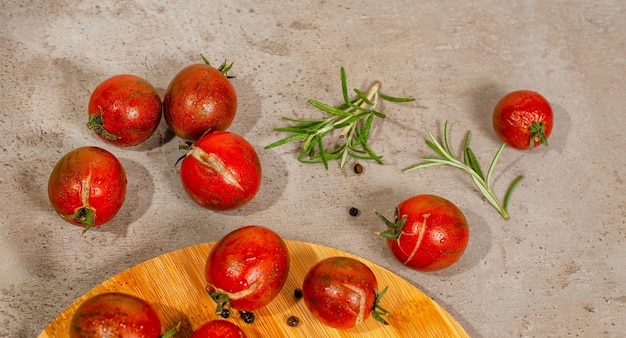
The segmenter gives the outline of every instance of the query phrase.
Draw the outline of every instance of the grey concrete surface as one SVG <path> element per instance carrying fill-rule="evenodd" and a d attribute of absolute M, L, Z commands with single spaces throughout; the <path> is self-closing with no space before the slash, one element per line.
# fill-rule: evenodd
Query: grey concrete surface
<path fill-rule="evenodd" d="M 626 3 L 622 1 L 336 1 L 147 1 L 23 1 L 0 3 L 0 190 L 0 337 L 34 337 L 73 300 L 110 277 L 145 260 L 182 247 L 215 240 L 241 225 L 260 224 L 273 228 L 286 239 L 305 241 L 339 248 L 386 267 L 430 295 L 462 324 L 473 337 L 622 337 L 626 331 L 626 287 L 625 158 Z M 88 97 L 98 83 L 115 74 L 132 73 L 148 79 L 163 94 L 171 78 L 184 66 L 200 61 L 200 52 L 216 63 L 226 60 L 235 62 L 231 73 L 239 98 L 238 114 L 230 130 L 247 138 L 257 149 L 264 168 L 263 184 L 255 200 L 239 210 L 219 213 L 203 209 L 186 197 L 173 162 L 181 155 L 180 140 L 172 136 L 163 121 L 153 138 L 138 147 L 122 149 L 104 144 L 84 127 Z M 491 127 L 491 111 L 502 94 L 515 89 L 536 89 L 552 103 L 556 121 L 550 144 L 531 153 L 505 149 L 492 182 L 499 197 L 515 176 L 525 175 L 510 201 L 511 220 L 505 221 L 475 190 L 465 172 L 439 167 L 403 174 L 399 171 L 432 153 L 423 141 L 429 130 L 440 136 L 444 120 L 450 123 L 452 145 L 458 150 L 467 129 L 473 131 L 472 148 L 485 166 L 500 144 Z M 379 79 L 384 93 L 416 97 L 416 102 L 405 104 L 384 103 L 379 107 L 388 117 L 374 126 L 370 145 L 384 157 L 384 165 L 361 161 L 366 171 L 360 176 L 352 173 L 353 160 L 341 171 L 334 162 L 330 168 L 296 162 L 297 144 L 264 151 L 263 147 L 283 136 L 271 128 L 283 125 L 280 116 L 319 117 L 320 113 L 306 103 L 310 98 L 333 104 L 341 102 L 339 67 L 346 67 L 349 86 L 363 89 Z M 372 212 L 376 209 L 390 216 L 397 202 L 419 193 L 434 193 L 453 201 L 464 211 L 472 232 L 467 251 L 457 264 L 441 272 L 423 273 L 407 269 L 393 259 L 382 240 L 372 233 L 385 229 Z M 115 153 L 125 166 L 129 181 L 127 200 L 115 220 L 81 238 L 80 229 L 62 221 L 51 208 L 46 191 L 48 177 L 56 161 L 65 153 L 82 145 L 98 145 Z M 354 206 L 363 212 L 352 218 L 347 211 Z"/>

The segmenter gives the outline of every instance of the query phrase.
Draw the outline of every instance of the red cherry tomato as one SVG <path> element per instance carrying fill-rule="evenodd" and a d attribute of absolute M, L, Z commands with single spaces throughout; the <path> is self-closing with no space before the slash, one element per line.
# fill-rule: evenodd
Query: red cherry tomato
<path fill-rule="evenodd" d="M 156 130 L 160 122 L 162 114 L 162 103 L 159 95 L 153 86 L 148 81 L 135 75 L 124 74 L 111 77 L 98 85 L 91 95 L 88 106 L 89 120 L 87 127 L 93 130 L 97 136 L 106 142 L 117 146 L 124 147 L 137 145 L 148 139 Z"/>
<path fill-rule="evenodd" d="M 246 338 L 246 336 L 242 330 L 236 325 L 228 321 L 224 320 L 214 320 L 207 322 L 194 331 L 192 338 Z"/>
<path fill-rule="evenodd" d="M 65 220 L 71 223 L 85 228 L 83 233 L 93 227 L 99 226 L 111 220 L 119 211 L 124 201 L 127 183 L 126 175 L 121 163 L 113 154 L 103 148 L 86 146 L 75 149 L 63 156 L 57 163 L 52 171 L 48 183 L 48 194 L 51 204 L 57 213 Z"/>
<path fill-rule="evenodd" d="M 384 293 L 378 293 L 378 287 L 375 275 L 368 266 L 354 258 L 338 256 L 324 259 L 310 268 L 305 277 L 302 289 L 303 298 L 307 307 L 315 317 L 324 324 L 334 328 L 351 328 L 361 323 L 372 314 L 379 321 L 387 325 L 387 322 L 380 316 L 389 314 L 378 304 Z"/>
<path fill-rule="evenodd" d="M 230 210 L 238 208 L 249 202 L 257 193 L 261 183 L 262 173 L 260 161 L 254 148 L 242 137 L 236 134 L 228 132 L 212 132 L 204 136 L 190 147 L 181 164 L 180 174 L 183 186 L 190 197 L 197 203 L 206 208 L 214 210 Z"/>
<path fill-rule="evenodd" d="M 547 100 L 537 92 L 525 90 L 521 90 L 512 92 L 504 96 L 498 103 L 494 109 L 493 118 L 493 124 L 496 134 L 510 147 L 521 150 L 532 149 L 540 144 L 548 146 L 548 138 L 551 133 L 553 125 L 553 115 L 551 107 Z"/>
<path fill-rule="evenodd" d="M 225 73 L 231 68 L 223 65 L 218 68 L 211 67 L 205 59 L 205 64 L 196 64 L 185 67 L 172 79 L 164 95 L 163 112 L 168 125 L 178 137 L 192 141 L 196 141 L 207 132 L 220 131 L 226 130 L 231 124 L 235 116 L 237 107 L 237 97 L 233 86 Z"/>
<path fill-rule="evenodd" d="M 149 303 L 137 297 L 122 293 L 111 292 L 97 295 L 86 300 L 75 311 L 71 320 L 69 336 L 73 338 L 127 337 L 147 337 L 154 338 L 159 337 L 161 330 L 161 323 L 159 317 Z"/>
<path fill-rule="evenodd" d="M 378 217 L 386 223 L 388 227 L 387 231 L 380 233 L 387 241 L 388 246 L 392 253 L 399 262 L 413 269 L 423 271 L 431 271 L 443 269 L 458 261 L 464 252 L 469 239 L 469 228 L 462 212 L 451 202 L 441 197 L 433 195 L 416 195 L 402 202 L 396 207 L 395 221 L 391 222 L 378 213 Z"/>
<path fill-rule="evenodd" d="M 286 244 L 278 234 L 268 228 L 261 226 L 252 225 L 236 229 L 219 240 L 210 252 L 206 262 L 205 273 L 207 284 L 207 290 L 217 304 L 216 314 L 221 315 L 223 309 L 231 306 L 237 310 L 250 312 L 265 306 L 276 297 L 286 282 L 289 270 L 289 256 Z"/>

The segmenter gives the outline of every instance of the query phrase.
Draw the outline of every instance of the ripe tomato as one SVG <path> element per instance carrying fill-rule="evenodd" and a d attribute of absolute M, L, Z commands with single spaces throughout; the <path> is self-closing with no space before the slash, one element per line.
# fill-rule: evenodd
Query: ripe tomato
<path fill-rule="evenodd" d="M 48 185 L 48 194 L 51 204 L 57 213 L 65 220 L 71 223 L 85 228 L 83 233 L 93 227 L 99 226 L 111 220 L 119 211 L 124 201 L 127 183 L 126 175 L 121 163 L 112 153 L 99 147 L 85 146 L 70 151 L 57 162 L 49 178 Z"/>
<path fill-rule="evenodd" d="M 224 320 L 213 320 L 208 322 L 207 322 L 201 326 L 193 332 L 192 338 L 246 338 L 246 336 L 242 330 L 236 325 L 228 321 Z"/>
<path fill-rule="evenodd" d="M 236 229 L 219 240 L 210 252 L 206 262 L 205 273 L 207 284 L 207 290 L 217 304 L 216 314 L 221 315 L 223 309 L 231 307 L 241 311 L 253 311 L 266 305 L 276 297 L 286 282 L 289 270 L 289 256 L 286 244 L 278 234 L 263 226 L 251 225 Z"/>
<path fill-rule="evenodd" d="M 391 222 L 379 213 L 376 215 L 387 224 L 388 230 L 379 234 L 386 239 L 388 246 L 395 258 L 403 264 L 416 270 L 425 271 L 439 270 L 448 267 L 457 261 L 465 251 L 469 238 L 469 228 L 462 212 L 451 202 L 441 197 L 433 195 L 416 195 L 402 202 L 397 206 L 395 214 L 395 221 Z"/>
<path fill-rule="evenodd" d="M 159 95 L 153 86 L 148 81 L 135 75 L 124 74 L 111 77 L 98 85 L 91 95 L 88 106 L 89 120 L 86 127 L 93 129 L 97 136 L 106 142 L 117 146 L 124 147 L 137 145 L 143 142 L 151 136 L 157 128 L 160 122 L 162 114 L 162 103 Z"/>
<path fill-rule="evenodd" d="M 197 203 L 206 208 L 214 210 L 230 210 L 238 208 L 249 202 L 257 193 L 261 183 L 262 173 L 260 161 L 254 148 L 242 137 L 234 133 L 222 131 L 207 134 L 190 147 L 181 164 L 180 173 L 183 186 L 190 197 Z"/>
<path fill-rule="evenodd" d="M 510 92 L 500 100 L 494 109 L 493 118 L 493 124 L 496 134 L 510 147 L 521 150 L 532 149 L 540 144 L 548 145 L 548 138 L 551 133 L 553 125 L 553 115 L 551 107 L 547 100 L 537 92 L 525 90 Z"/>
<path fill-rule="evenodd" d="M 235 90 L 226 74 L 230 67 L 223 64 L 217 69 L 212 67 L 204 57 L 205 64 L 193 64 L 182 69 L 171 81 L 164 95 L 163 112 L 168 125 L 178 137 L 194 142 L 207 132 L 226 130 L 231 124 L 235 116 L 237 107 L 237 98 Z"/>
<path fill-rule="evenodd" d="M 376 277 L 370 268 L 362 262 L 350 257 L 337 256 L 324 259 L 315 264 L 307 273 L 303 282 L 302 293 L 306 306 L 316 318 L 326 325 L 336 328 L 351 328 L 363 322 L 370 314 L 384 325 L 388 323 L 380 316 L 390 314 L 378 305 L 386 290 L 378 294 Z"/>
<path fill-rule="evenodd" d="M 72 317 L 70 327 L 70 337 L 80 337 L 84 338 L 93 337 L 148 337 L 152 338 L 159 337 L 161 330 L 161 323 L 159 317 L 149 303 L 137 297 L 122 293 L 110 292 L 97 295 L 88 299 L 77 308 Z"/>

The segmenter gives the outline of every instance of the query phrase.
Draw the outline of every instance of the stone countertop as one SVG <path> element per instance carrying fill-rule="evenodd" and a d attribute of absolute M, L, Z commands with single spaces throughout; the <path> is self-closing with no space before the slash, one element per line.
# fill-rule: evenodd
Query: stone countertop
<path fill-rule="evenodd" d="M 626 331 L 626 217 L 625 160 L 626 90 L 626 4 L 622 1 L 388 1 L 384 3 L 369 1 L 186 1 L 184 6 L 155 1 L 29 1 L 0 3 L 0 133 L 2 169 L 0 215 L 0 337 L 33 337 L 78 297 L 110 277 L 145 260 L 189 245 L 216 240 L 238 227 L 250 224 L 268 225 L 286 239 L 304 241 L 339 248 L 390 269 L 435 299 L 474 337 L 619 337 Z M 215 212 L 200 208 L 185 195 L 175 165 L 182 141 L 169 132 L 164 120 L 155 134 L 141 146 L 123 149 L 104 144 L 85 128 L 87 102 L 94 87 L 109 76 L 128 72 L 146 78 L 163 94 L 171 78 L 186 65 L 199 62 L 201 53 L 218 65 L 223 59 L 233 62 L 232 81 L 239 98 L 238 114 L 229 130 L 244 136 L 256 147 L 264 168 L 262 187 L 254 200 L 237 211 Z M 505 149 L 491 183 L 499 197 L 517 175 L 525 176 L 510 200 L 511 220 L 505 221 L 479 194 L 464 171 L 441 167 L 401 174 L 402 169 L 433 153 L 424 142 L 429 130 L 440 136 L 444 121 L 449 120 L 452 148 L 459 149 L 466 131 L 473 131 L 472 148 L 481 162 L 488 163 L 500 144 L 491 126 L 491 113 L 497 101 L 508 91 L 527 88 L 542 93 L 552 104 L 556 120 L 549 146 L 527 152 Z M 268 150 L 262 147 L 285 135 L 273 131 L 282 116 L 319 117 L 321 113 L 306 103 L 309 98 L 336 105 L 341 101 L 340 69 L 345 66 L 349 86 L 364 89 L 375 80 L 381 81 L 383 93 L 416 97 L 415 103 L 382 103 L 379 108 L 388 116 L 374 125 L 369 145 L 384 157 L 384 165 L 363 161 L 364 173 L 355 175 L 351 159 L 344 169 L 297 162 L 298 143 Z M 414 194 L 437 194 L 454 202 L 465 214 L 472 232 L 467 251 L 455 265 L 440 272 L 421 273 L 397 263 L 374 232 L 385 229 L 372 211 L 377 210 L 391 216 L 396 204 Z M 84 145 L 98 145 L 113 152 L 122 161 L 129 179 L 126 201 L 115 220 L 80 237 L 80 229 L 58 218 L 49 203 L 45 187 L 53 166 L 64 153 Z M 363 211 L 357 218 L 349 216 L 351 206 Z"/>

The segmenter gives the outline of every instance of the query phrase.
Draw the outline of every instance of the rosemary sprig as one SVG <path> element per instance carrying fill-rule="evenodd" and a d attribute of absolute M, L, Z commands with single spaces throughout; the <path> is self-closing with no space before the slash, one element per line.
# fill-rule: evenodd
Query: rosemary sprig
<path fill-rule="evenodd" d="M 423 162 L 403 169 L 403 173 L 432 166 L 441 165 L 449 165 L 453 167 L 461 169 L 471 174 L 472 179 L 478 189 L 489 202 L 494 207 L 499 211 L 502 217 L 507 221 L 510 217 L 507 208 L 509 199 L 512 192 L 515 187 L 523 178 L 523 176 L 517 177 L 511 184 L 507 190 L 502 203 L 498 201 L 493 192 L 490 185 L 490 180 L 496 164 L 501 154 L 505 147 L 505 143 L 500 146 L 491 162 L 485 177 L 476 158 L 469 146 L 472 131 L 468 131 L 465 140 L 463 147 L 463 161 L 458 160 L 449 147 L 448 126 L 448 120 L 444 125 L 443 142 L 439 142 L 435 136 L 429 131 L 428 133 L 430 140 L 426 140 L 427 145 L 440 155 L 440 157 L 422 157 Z"/>
<path fill-rule="evenodd" d="M 381 83 L 377 81 L 366 93 L 355 88 L 356 97 L 349 100 L 345 70 L 342 66 L 341 71 L 342 92 L 344 103 L 334 107 L 328 105 L 312 99 L 307 103 L 332 116 L 319 119 L 300 119 L 284 117 L 282 118 L 294 124 L 287 127 L 274 128 L 275 131 L 288 132 L 293 134 L 266 146 L 265 149 L 272 148 L 296 141 L 304 142 L 302 149 L 297 158 L 300 162 L 311 163 L 322 163 L 328 171 L 328 161 L 333 160 L 340 160 L 340 168 L 344 167 L 348 157 L 375 161 L 382 164 L 381 156 L 377 155 L 367 144 L 374 118 L 386 118 L 384 114 L 376 110 L 378 99 L 394 102 L 409 102 L 415 100 L 411 98 L 401 98 L 389 96 L 380 92 Z M 337 129 L 341 130 L 338 141 L 327 149 L 323 141 L 324 137 Z"/>

